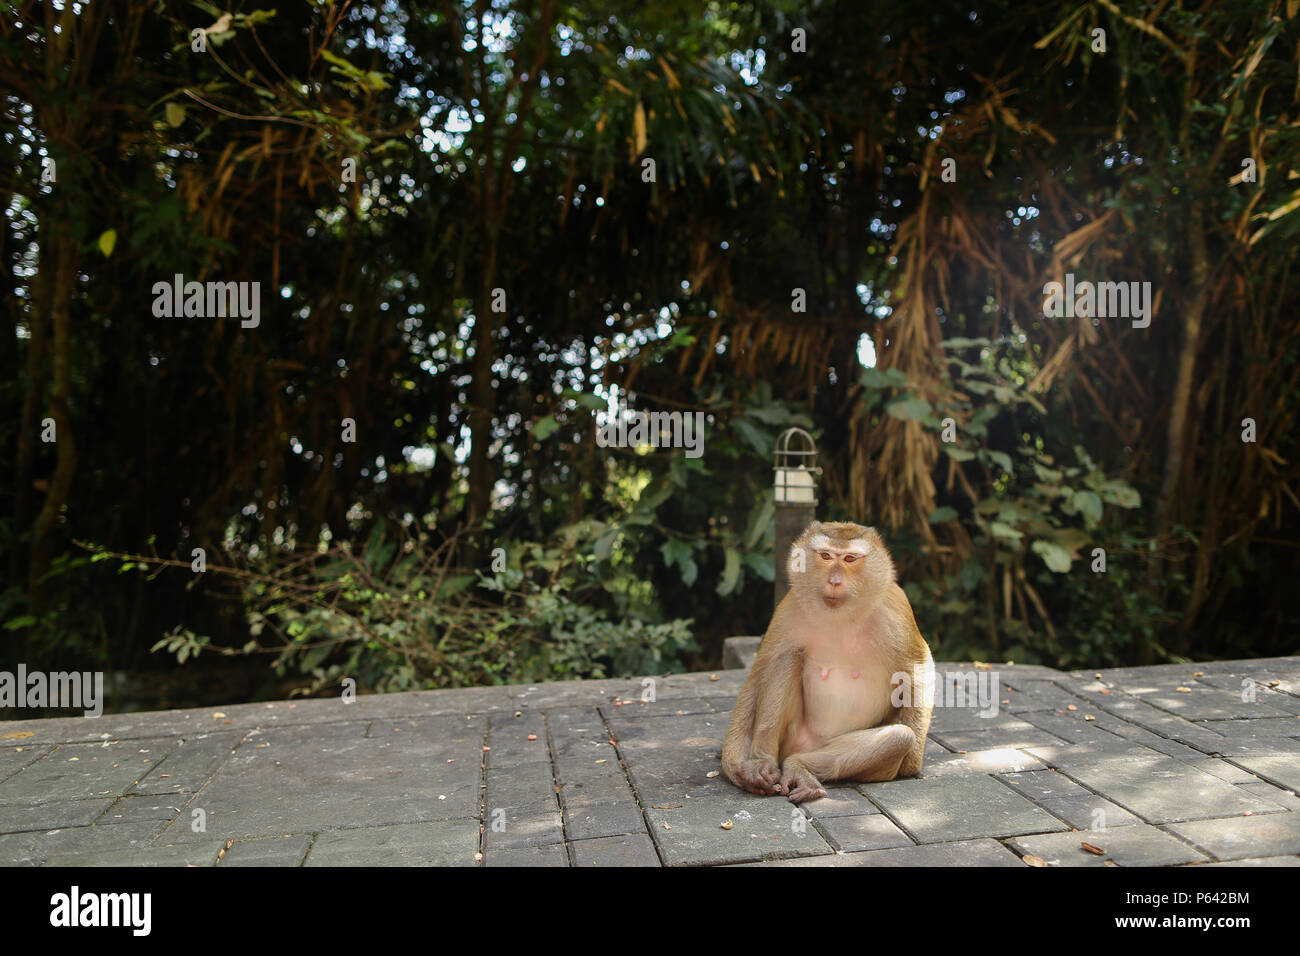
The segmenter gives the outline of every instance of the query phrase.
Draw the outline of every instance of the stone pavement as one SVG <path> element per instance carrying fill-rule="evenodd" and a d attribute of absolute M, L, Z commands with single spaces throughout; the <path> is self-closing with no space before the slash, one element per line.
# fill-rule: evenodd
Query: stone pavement
<path fill-rule="evenodd" d="M 937 706 L 920 778 L 831 789 L 827 797 L 796 809 L 783 798 L 742 793 L 718 773 L 720 749 L 742 669 L 656 678 L 654 703 L 641 702 L 642 680 L 604 680 L 362 696 L 355 701 L 309 700 L 100 717 L 0 722 L 0 864 L 67 866 L 573 865 L 1060 866 L 1300 865 L 1300 657 L 1067 673 L 1034 666 L 999 666 L 996 716 L 980 716 L 974 707 Z M 937 670 L 974 672 L 969 665 L 937 664 Z"/>

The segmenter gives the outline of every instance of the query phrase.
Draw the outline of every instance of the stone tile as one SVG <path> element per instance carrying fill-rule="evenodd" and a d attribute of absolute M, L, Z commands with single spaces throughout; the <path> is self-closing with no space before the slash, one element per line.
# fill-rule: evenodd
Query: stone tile
<path fill-rule="evenodd" d="M 104 823 L 122 824 L 149 821 L 170 821 L 178 816 L 194 794 L 184 794 L 142 795 L 129 795 L 115 802 L 103 815 L 99 822 Z"/>
<path fill-rule="evenodd" d="M 859 791 L 849 786 L 832 786 L 826 788 L 826 796 L 800 804 L 800 808 L 811 818 L 817 820 L 834 817 L 847 816 L 854 816 L 880 813 L 879 809 Z"/>
<path fill-rule="evenodd" d="M 494 714 L 489 719 L 487 745 L 491 748 L 485 758 L 489 770 L 536 763 L 550 763 L 550 757 L 547 747 L 547 729 L 541 714 L 534 712 L 521 713 L 517 718 L 511 713 Z M 529 740 L 530 735 L 536 739 Z"/>
<path fill-rule="evenodd" d="M 191 805 L 206 812 L 208 831 L 224 838 L 257 837 L 290 833 L 480 817 L 481 745 L 474 746 L 472 733 L 453 750 L 436 749 L 425 736 L 412 732 L 394 733 L 364 738 L 366 723 L 277 728 L 252 737 L 232 756 Z M 174 827 L 169 837 L 179 841 L 200 840 L 205 836 Z M 454 763 L 446 762 L 449 751 L 462 754 Z"/>
<path fill-rule="evenodd" d="M 301 866 L 311 844 L 311 836 L 307 834 L 235 840 L 218 865 L 224 867 L 296 867 Z"/>
<path fill-rule="evenodd" d="M 889 868 L 906 867 L 1020 867 L 1025 865 L 1010 851 L 993 839 L 972 840 L 822 856 L 757 864 L 765 866 L 849 867 L 864 866 L 876 866 Z"/>
<path fill-rule="evenodd" d="M 1230 738 L 1251 737 L 1300 737 L 1300 718 L 1293 717 L 1231 720 L 1208 720 L 1202 722 L 1207 729 Z"/>
<path fill-rule="evenodd" d="M 112 799 L 94 799 L 90 800 L 71 800 L 35 805 L 0 805 L 0 833 L 17 832 L 90 825 L 115 803 Z"/>
<path fill-rule="evenodd" d="M 0 866 L 36 866 L 39 862 L 39 858 L 33 852 L 33 847 L 40 834 L 36 832 L 0 834 Z"/>
<path fill-rule="evenodd" d="M 1255 867 L 1300 867 L 1300 856 L 1275 856 L 1271 857 L 1255 858 L 1202 864 L 1200 865 L 1206 867 L 1234 867 L 1238 866 Z"/>
<path fill-rule="evenodd" d="M 1078 794 L 1044 800 L 1040 805 L 1072 827 L 1082 830 L 1107 830 L 1111 828 L 1134 825 L 1142 822 L 1138 817 L 1116 804 L 1090 792 L 1085 791 Z"/>
<path fill-rule="evenodd" d="M 509 811 L 489 811 L 484 825 L 483 842 L 484 851 L 558 844 L 565 842 L 561 813 L 557 809 L 553 811 L 516 813 Z"/>
<path fill-rule="evenodd" d="M 984 751 L 973 751 L 962 754 L 937 753 L 932 756 L 928 749 L 920 773 L 920 779 L 931 779 L 954 776 L 1028 771 L 1045 769 L 1046 764 L 1020 750 L 1004 748 Z"/>
<path fill-rule="evenodd" d="M 685 716 L 699 714 L 717 715 L 720 711 L 711 698 L 659 698 L 651 702 L 644 701 L 637 697 L 627 699 L 601 703 L 599 710 L 604 719 L 630 719 L 644 717 L 673 716 Z M 729 711 L 730 703 L 725 709 Z"/>
<path fill-rule="evenodd" d="M 43 865 L 49 867 L 168 867 L 215 866 L 218 854 L 224 844 L 219 841 L 208 840 L 200 843 L 129 849 L 118 849 L 61 854 L 49 857 Z"/>
<path fill-rule="evenodd" d="M 1094 744 L 1105 746 L 1115 742 L 1117 735 L 1098 726 L 1096 721 L 1085 721 L 1082 716 L 1073 716 L 1074 711 L 1063 714 L 1052 711 L 1027 713 L 1023 715 L 1023 720 L 1052 734 L 1066 744 Z"/>
<path fill-rule="evenodd" d="M 202 789 L 221 765 L 229 758 L 246 736 L 243 732 L 218 732 L 198 735 L 192 738 L 181 740 L 130 792 L 140 794 L 192 793 Z"/>
<path fill-rule="evenodd" d="M 597 803 L 564 811 L 563 816 L 565 831 L 569 840 L 579 840 L 646 832 L 646 828 L 641 811 L 635 802 L 629 800 L 611 803 Z"/>
<path fill-rule="evenodd" d="M 487 771 L 484 805 L 489 814 L 498 809 L 516 809 L 520 808 L 558 810 L 558 800 L 555 790 L 556 784 L 549 762 L 520 765 L 509 768 L 491 768 Z"/>
<path fill-rule="evenodd" d="M 1064 772 L 1088 787 L 1135 813 L 1148 822 L 1158 824 L 1239 815 L 1245 812 L 1265 813 L 1276 811 L 1276 805 L 1243 791 L 1232 784 L 1173 759 L 1163 758 L 1067 767 Z"/>
<path fill-rule="evenodd" d="M 1 781 L 52 752 L 54 746 L 27 744 L 25 739 L 0 741 L 0 777 Z M 23 728 L 19 725 L 14 731 L 9 729 L 11 722 L 0 722 L 0 733 L 23 732 Z"/>
<path fill-rule="evenodd" d="M 1238 784 L 1239 788 L 1293 811 L 1300 811 L 1300 797 L 1293 791 L 1280 788 L 1266 782 L 1260 781 L 1256 783 Z"/>
<path fill-rule="evenodd" d="M 115 797 L 125 792 L 148 774 L 179 742 L 176 738 L 124 740 L 62 745 L 47 756 L 0 782 L 0 804 L 36 804 L 70 800 L 82 800 L 107 796 Z"/>
<path fill-rule="evenodd" d="M 1024 749 L 1028 747 L 1060 745 L 1066 743 L 1060 738 L 1025 721 L 1013 721 L 993 729 L 981 731 L 931 732 L 933 737 L 955 752 L 968 751 L 984 751 L 996 749 Z"/>
<path fill-rule="evenodd" d="M 1063 770 L 1079 766 L 1100 766 L 1118 763 L 1130 763 L 1162 759 L 1162 754 L 1146 746 L 1117 738 L 1114 742 L 1026 748 L 1026 752 L 1040 759 L 1049 766 Z"/>
<path fill-rule="evenodd" d="M 884 814 L 878 813 L 872 815 L 832 817 L 817 821 L 818 829 L 836 850 L 847 852 L 884 849 L 914 845 L 912 841 Z"/>
<path fill-rule="evenodd" d="M 977 775 L 927 780 L 905 780 L 864 785 L 864 792 L 910 835 L 919 843 L 950 843 L 985 837 L 1005 837 L 1018 834 L 1063 830 L 1065 825 L 1008 786 L 986 775 Z"/>
<path fill-rule="evenodd" d="M 575 866 L 586 867 L 657 867 L 661 865 L 651 839 L 645 832 L 616 836 L 579 840 L 570 843 L 569 847 Z"/>
<path fill-rule="evenodd" d="M 1300 854 L 1300 813 L 1291 812 L 1173 824 L 1168 828 L 1198 849 L 1218 860 L 1242 859 L 1259 856 L 1263 850 L 1272 855 L 1289 854 Z"/>
<path fill-rule="evenodd" d="M 38 835 L 35 842 L 34 853 L 43 858 L 74 853 L 91 853 L 112 850 L 135 849 L 148 847 L 163 829 L 164 823 L 160 821 L 146 821 L 133 823 L 105 824 L 49 830 Z"/>
<path fill-rule="evenodd" d="M 1210 758 L 1201 759 L 1187 762 L 1189 766 L 1231 783 L 1259 783 L 1258 777 L 1222 759 Z"/>
<path fill-rule="evenodd" d="M 677 810 L 646 810 L 651 834 L 666 865 L 727 863 L 831 852 L 831 848 L 793 805 L 781 797 L 758 797 L 732 788 L 732 793 L 705 799 L 692 799 Z M 722 823 L 732 820 L 732 829 L 722 829 Z"/>
<path fill-rule="evenodd" d="M 318 834 L 307 856 L 305 866 L 475 866 L 474 854 L 478 852 L 479 823 L 478 819 L 459 819 L 332 831 Z"/>
<path fill-rule="evenodd" d="M 552 868 L 569 866 L 568 855 L 563 844 L 544 845 L 503 848 L 495 847 L 485 848 L 483 865 L 487 867 L 535 867 Z"/>
<path fill-rule="evenodd" d="M 1258 756 L 1241 756 L 1232 758 L 1234 762 L 1267 781 L 1289 790 L 1300 790 L 1300 755 L 1293 753 L 1284 753 Z"/>
<path fill-rule="evenodd" d="M 1104 867 L 1108 859 L 1121 866 L 1167 866 L 1204 860 L 1204 856 L 1158 828 L 1142 824 L 1109 829 L 1103 833 L 1085 831 L 1015 837 L 1008 843 L 1021 854 L 1031 854 L 1042 859 L 1050 866 Z M 1082 842 L 1087 842 L 1105 851 L 1104 855 L 1096 855 L 1081 848 Z"/>

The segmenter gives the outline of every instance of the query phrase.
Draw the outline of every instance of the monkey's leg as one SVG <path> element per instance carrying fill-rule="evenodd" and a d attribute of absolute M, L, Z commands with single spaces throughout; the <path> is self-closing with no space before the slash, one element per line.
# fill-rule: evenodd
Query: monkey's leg
<path fill-rule="evenodd" d="M 738 698 L 723 750 L 723 768 L 733 783 L 758 795 L 780 794 L 786 792 L 780 782 L 781 774 L 778 755 L 781 744 L 802 713 L 802 655 L 797 648 L 786 647 L 765 654 L 762 647 L 750 677 Z"/>
<path fill-rule="evenodd" d="M 901 765 L 917 743 L 915 733 L 906 725 L 892 724 L 865 730 L 851 732 L 832 738 L 817 750 L 789 755 L 785 760 L 782 769 L 782 784 L 789 793 L 789 799 L 795 803 L 826 795 L 821 782 L 843 781 L 872 782 L 892 780 L 897 776 Z"/>

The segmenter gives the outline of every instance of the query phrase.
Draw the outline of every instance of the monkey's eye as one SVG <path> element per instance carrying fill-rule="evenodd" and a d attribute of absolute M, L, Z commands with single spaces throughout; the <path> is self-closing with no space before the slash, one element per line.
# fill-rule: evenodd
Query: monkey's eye
<path fill-rule="evenodd" d="M 829 552 L 823 551 L 818 552 L 820 558 L 824 560 L 831 560 L 831 556 Z"/>
<path fill-rule="evenodd" d="M 850 564 L 859 559 L 857 555 L 850 554 L 846 554 L 843 559 L 846 564 Z"/>

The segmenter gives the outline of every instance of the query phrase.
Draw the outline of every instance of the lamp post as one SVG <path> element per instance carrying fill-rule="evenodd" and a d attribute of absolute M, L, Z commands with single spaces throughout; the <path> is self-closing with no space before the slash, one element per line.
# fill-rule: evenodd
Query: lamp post
<path fill-rule="evenodd" d="M 814 519 L 816 500 L 814 476 L 822 472 L 816 464 L 817 452 L 813 438 L 804 429 L 790 428 L 779 436 L 774 454 L 775 551 L 774 570 L 774 606 L 778 605 L 789 589 L 787 561 L 791 545 Z"/>

